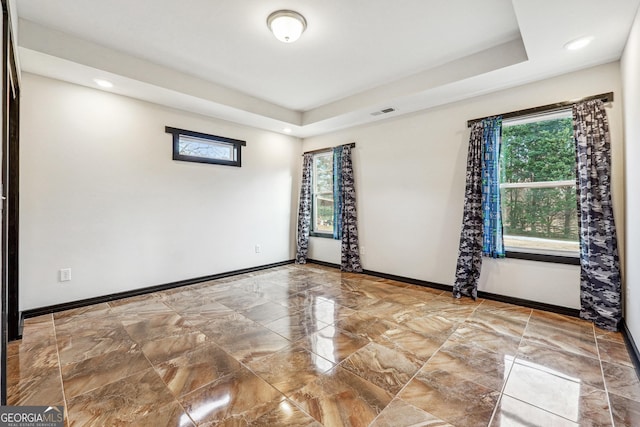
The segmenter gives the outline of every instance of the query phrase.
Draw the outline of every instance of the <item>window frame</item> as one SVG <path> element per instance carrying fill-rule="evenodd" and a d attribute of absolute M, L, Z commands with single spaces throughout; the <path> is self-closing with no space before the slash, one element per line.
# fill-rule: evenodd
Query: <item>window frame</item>
<path fill-rule="evenodd" d="M 515 259 L 574 265 L 580 265 L 580 248 L 577 252 L 561 251 L 555 251 L 551 249 L 532 250 L 531 248 L 524 248 L 505 245 L 505 257 Z M 505 127 L 556 119 L 571 118 L 571 112 L 570 108 L 564 108 L 544 114 L 529 115 L 516 117 L 503 120 L 503 129 Z M 575 179 L 571 180 L 553 181 L 539 181 L 528 183 L 514 183 L 500 182 L 500 189 L 507 188 L 558 188 L 563 186 L 576 185 Z M 560 185 L 549 185 L 555 183 Z"/>
<path fill-rule="evenodd" d="M 317 214 L 316 209 L 318 205 L 316 201 L 318 194 L 327 194 L 325 193 L 320 193 L 316 192 L 316 156 L 327 156 L 331 157 L 332 163 L 331 173 L 332 175 L 332 184 L 335 177 L 333 174 L 333 149 L 328 149 L 313 153 L 312 167 L 311 192 L 311 219 L 310 236 L 315 237 L 326 238 L 333 239 L 335 227 L 335 224 L 332 224 L 332 229 L 330 232 L 326 231 L 319 231 L 315 229 Z M 335 208 L 335 199 L 334 201 L 334 210 Z M 333 188 L 331 194 L 333 195 Z"/>
<path fill-rule="evenodd" d="M 165 132 L 173 135 L 173 160 L 184 161 L 189 162 L 202 163 L 241 167 L 241 147 L 246 145 L 246 141 L 240 140 L 214 135 L 165 126 Z M 217 143 L 230 146 L 234 154 L 235 160 L 228 160 L 208 157 L 184 155 L 180 153 L 180 140 L 182 136 L 200 139 L 207 141 L 214 141 Z"/>

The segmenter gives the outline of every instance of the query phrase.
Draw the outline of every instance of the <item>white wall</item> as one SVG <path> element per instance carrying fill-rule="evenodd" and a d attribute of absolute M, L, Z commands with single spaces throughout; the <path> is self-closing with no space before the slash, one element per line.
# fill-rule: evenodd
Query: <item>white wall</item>
<path fill-rule="evenodd" d="M 640 263 L 640 224 L 637 219 L 640 211 L 640 194 L 637 189 L 640 182 L 640 170 L 638 166 L 640 162 L 640 11 L 638 11 L 621 61 L 621 68 L 624 108 L 624 123 L 626 174 L 626 214 L 629 219 L 626 229 L 626 247 L 627 259 L 632 261 L 626 263 L 625 278 L 625 321 L 634 338 L 635 344 L 640 345 Z"/>
<path fill-rule="evenodd" d="M 20 243 L 21 310 L 33 308 L 288 260 L 294 257 L 293 239 L 302 148 L 300 139 L 236 125 L 174 110 L 110 93 L 23 73 L 21 122 Z M 244 140 L 242 168 L 172 161 L 172 137 L 164 131 L 165 125 Z M 60 268 L 72 268 L 72 281 L 62 283 L 57 280 Z M 254 244 L 262 245 L 262 253 L 255 254 Z"/>
<path fill-rule="evenodd" d="M 360 241 L 365 250 L 362 260 L 365 269 L 449 285 L 453 283 L 457 256 L 462 215 L 468 137 L 467 120 L 612 91 L 620 97 L 620 71 L 618 63 L 613 63 L 472 99 L 411 115 L 304 140 L 304 151 L 356 141 L 354 160 Z M 485 260 L 479 287 L 483 291 L 579 309 L 579 268 L 575 266 L 507 259 L 498 261 Z M 621 242 L 623 238 L 624 223 L 621 102 L 617 100 L 608 110 L 613 148 L 613 195 Z M 309 257 L 336 264 L 340 262 L 340 249 L 337 241 L 311 237 Z"/>

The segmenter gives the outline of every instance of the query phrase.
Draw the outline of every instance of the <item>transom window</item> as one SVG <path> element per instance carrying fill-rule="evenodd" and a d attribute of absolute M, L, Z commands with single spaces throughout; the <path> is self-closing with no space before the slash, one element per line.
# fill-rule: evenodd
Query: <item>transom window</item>
<path fill-rule="evenodd" d="M 576 164 L 571 111 L 566 110 L 539 117 L 507 120 L 503 122 L 500 166 L 501 170 L 501 198 L 503 221 L 504 244 L 507 251 L 520 252 L 549 255 L 577 257 L 579 252 L 579 233 L 576 193 Z"/>
<path fill-rule="evenodd" d="M 216 141 L 182 135 L 181 135 L 179 139 L 178 153 L 183 156 L 202 157 L 210 159 L 216 159 L 228 161 L 237 161 L 237 151 L 233 145 Z"/>
<path fill-rule="evenodd" d="M 202 163 L 209 163 L 241 167 L 241 146 L 245 146 L 247 142 L 234 139 L 169 127 L 165 127 L 165 132 L 173 134 L 173 159 L 177 160 Z"/>
<path fill-rule="evenodd" d="M 313 155 L 312 193 L 312 234 L 321 237 L 332 237 L 334 229 L 334 204 L 333 187 L 334 183 L 333 174 L 333 151 L 329 151 L 317 153 Z"/>

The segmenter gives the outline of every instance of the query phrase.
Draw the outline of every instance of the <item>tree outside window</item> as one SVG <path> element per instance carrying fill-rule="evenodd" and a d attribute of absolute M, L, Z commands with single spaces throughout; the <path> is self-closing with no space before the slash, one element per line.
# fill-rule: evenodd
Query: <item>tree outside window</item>
<path fill-rule="evenodd" d="M 333 151 L 328 151 L 315 154 L 313 162 L 314 166 L 313 171 L 313 215 L 312 232 L 320 234 L 333 235 L 334 204 L 333 189 Z"/>
<path fill-rule="evenodd" d="M 534 121 L 530 119 L 503 123 L 503 130 L 501 156 L 501 200 L 502 204 L 505 247 L 509 250 L 577 256 L 579 248 L 578 225 L 575 179 L 576 173 L 575 146 L 570 112 L 565 112 L 558 116 L 543 118 Z"/>

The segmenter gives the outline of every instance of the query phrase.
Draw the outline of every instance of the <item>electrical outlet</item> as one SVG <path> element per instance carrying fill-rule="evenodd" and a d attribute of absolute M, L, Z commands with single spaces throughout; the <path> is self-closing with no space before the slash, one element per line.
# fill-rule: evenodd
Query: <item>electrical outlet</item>
<path fill-rule="evenodd" d="M 60 282 L 71 281 L 71 268 L 65 268 L 59 270 L 59 280 Z"/>
<path fill-rule="evenodd" d="M 261 253 L 261 245 L 257 244 L 255 246 L 255 253 Z"/>
<path fill-rule="evenodd" d="M 360 246 L 359 250 L 360 254 L 361 255 L 365 255 L 365 248 L 364 246 Z"/>

